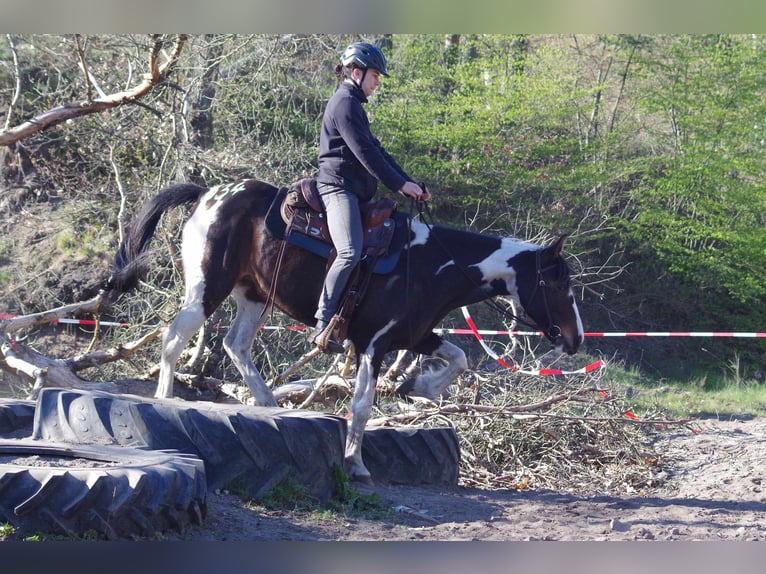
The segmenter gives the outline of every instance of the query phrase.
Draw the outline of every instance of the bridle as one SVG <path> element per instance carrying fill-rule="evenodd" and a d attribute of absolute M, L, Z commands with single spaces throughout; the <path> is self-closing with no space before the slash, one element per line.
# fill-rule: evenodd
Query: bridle
<path fill-rule="evenodd" d="M 547 271 L 557 266 L 561 267 L 561 263 L 555 263 L 543 268 L 541 261 L 541 251 L 537 250 L 535 256 L 536 278 L 535 287 L 530 298 L 530 303 L 538 292 L 542 293 L 543 304 L 546 314 L 547 321 L 549 326 L 547 332 L 544 332 L 546 337 L 551 343 L 555 345 L 560 342 L 563 335 L 561 328 L 553 321 L 547 294 L 545 289 L 546 283 L 543 274 Z"/>
<path fill-rule="evenodd" d="M 543 274 L 561 264 L 556 263 L 542 268 L 541 255 L 541 250 L 535 252 L 535 272 L 536 276 L 535 285 L 529 300 L 527 304 L 530 305 L 539 292 L 542 295 L 543 305 L 545 311 L 548 327 L 547 329 L 541 329 L 539 325 L 528 321 L 509 311 L 493 299 L 485 300 L 485 304 L 491 307 L 497 312 L 514 321 L 536 330 L 540 329 L 549 342 L 555 346 L 559 344 L 563 336 L 563 333 L 559 325 L 555 324 L 553 320 L 547 295 L 545 288 L 547 284 Z"/>
<path fill-rule="evenodd" d="M 542 266 L 541 255 L 541 250 L 536 250 L 535 255 L 535 271 L 536 277 L 535 286 L 529 300 L 528 304 L 533 301 L 538 292 L 542 294 L 543 306 L 545 310 L 548 328 L 542 330 L 545 337 L 555 346 L 559 344 L 563 336 L 560 326 L 554 323 L 546 291 L 546 281 L 543 274 L 554 268 L 562 266 L 562 262 L 557 262 L 545 267 Z M 536 330 L 540 329 L 539 325 L 526 320 L 505 308 L 493 299 L 487 299 L 483 302 L 499 313 L 514 322 L 519 323 Z M 418 215 L 425 225 L 432 231 L 433 219 L 427 203 L 412 201 L 417 207 Z M 482 286 L 476 283 L 464 267 L 458 263 L 446 247 L 439 239 L 437 234 L 432 234 L 440 244 L 442 248 L 454 261 L 464 275 L 479 288 Z M 431 223 L 427 222 L 430 218 Z"/>

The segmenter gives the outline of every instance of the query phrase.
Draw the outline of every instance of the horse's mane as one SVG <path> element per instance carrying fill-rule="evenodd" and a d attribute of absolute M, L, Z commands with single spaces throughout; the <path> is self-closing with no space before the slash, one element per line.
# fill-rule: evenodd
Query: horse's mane
<path fill-rule="evenodd" d="M 483 233 L 467 228 L 462 228 L 438 224 L 433 225 L 429 225 L 430 229 L 445 237 L 456 237 L 465 238 L 470 241 L 475 240 L 502 241 L 510 241 L 529 248 L 529 250 L 534 250 L 542 247 L 541 245 L 525 240 L 516 237 L 490 233 Z"/>

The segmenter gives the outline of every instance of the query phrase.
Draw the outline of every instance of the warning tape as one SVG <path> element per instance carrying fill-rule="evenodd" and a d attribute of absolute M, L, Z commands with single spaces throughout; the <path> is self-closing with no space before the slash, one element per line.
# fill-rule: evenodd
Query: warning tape
<path fill-rule="evenodd" d="M 469 325 L 471 331 L 488 354 L 498 362 L 504 366 L 510 369 L 523 374 L 535 376 L 548 375 L 562 375 L 583 374 L 597 370 L 604 366 L 603 360 L 599 360 L 575 371 L 566 371 L 554 369 L 541 369 L 534 371 L 520 369 L 508 363 L 496 354 L 491 348 L 487 346 L 468 311 L 467 307 L 463 306 L 461 309 L 467 324 Z M 623 411 L 624 416 L 633 420 L 640 421 L 642 420 L 630 410 Z M 601 389 L 598 392 L 601 397 L 605 399 L 609 396 L 607 390 Z"/>
<path fill-rule="evenodd" d="M 543 336 L 543 332 L 535 331 L 481 330 L 477 328 L 466 307 L 461 308 L 469 329 L 433 329 L 436 334 L 471 334 L 475 336 L 488 355 L 507 368 L 526 375 L 538 376 L 555 375 L 553 376 L 584 374 L 598 370 L 604 366 L 603 361 L 599 360 L 584 367 L 573 371 L 567 371 L 556 369 L 546 369 L 530 370 L 522 369 L 510 364 L 495 353 L 485 342 L 481 335 Z M 584 333 L 585 337 L 631 337 L 670 336 L 693 337 L 739 337 L 766 338 L 766 333 L 760 332 L 749 333 L 745 332 L 626 332 L 620 333 L 614 332 Z M 123 322 L 101 321 L 90 319 L 59 318 L 50 322 L 62 324 L 95 325 L 126 328 L 133 325 Z M 275 330 L 284 329 L 302 331 L 307 328 L 302 325 L 283 326 L 262 326 L 266 330 Z M 635 420 L 641 420 L 636 415 L 629 411 L 625 411 L 624 415 Z M 12 319 L 19 316 L 0 313 L 0 319 Z M 605 398 L 608 396 L 605 390 L 601 390 L 600 395 Z"/>
<path fill-rule="evenodd" d="M 726 331 L 692 332 L 679 331 L 677 332 L 585 332 L 584 337 L 712 337 L 735 338 L 766 338 L 766 332 L 724 332 Z M 545 336 L 541 331 L 476 330 L 480 335 L 530 336 Z M 438 334 L 474 334 L 474 331 L 470 329 L 433 329 Z"/>
<path fill-rule="evenodd" d="M 766 332 L 702 331 L 698 332 L 682 331 L 672 331 L 668 332 L 585 332 L 583 337 L 703 337 L 708 338 L 712 337 L 725 338 L 766 338 Z M 481 335 L 516 336 L 545 336 L 541 331 L 499 330 L 445 328 L 436 328 L 432 331 L 437 334 L 476 335 L 476 333 Z M 128 328 L 134 325 L 122 322 L 100 321 L 89 319 L 80 319 L 60 318 L 50 322 L 65 324 L 94 325 Z M 262 326 L 263 330 L 277 330 L 284 329 L 302 331 L 307 328 L 302 325 L 290 325 L 286 326 Z M 18 317 L 18 315 L 0 313 L 0 319 L 12 319 Z"/>
<path fill-rule="evenodd" d="M 713 331 L 709 332 L 627 332 L 623 333 L 615 332 L 585 333 L 584 336 L 589 337 L 712 337 L 735 338 L 766 338 L 766 332 L 718 332 Z"/>
<path fill-rule="evenodd" d="M 567 371 L 556 369 L 540 369 L 533 371 L 522 369 L 510 364 L 495 353 L 485 342 L 468 311 L 467 307 L 462 307 L 461 309 L 464 317 L 469 328 L 489 356 L 505 367 L 523 374 L 536 376 L 553 375 L 562 375 L 585 374 L 600 369 L 604 365 L 603 361 L 599 360 L 578 370 L 571 371 Z"/>
<path fill-rule="evenodd" d="M 114 327 L 120 327 L 125 328 L 133 326 L 131 323 L 104 321 L 100 320 L 98 321 L 90 319 L 81 319 L 59 318 L 49 322 L 64 324 L 95 325 Z M 263 326 L 262 329 L 269 330 L 273 330 L 284 329 L 300 331 L 307 329 L 302 325 L 296 325 L 292 326 Z M 11 319 L 19 317 L 18 315 L 4 314 L 0 312 L 0 319 Z"/>

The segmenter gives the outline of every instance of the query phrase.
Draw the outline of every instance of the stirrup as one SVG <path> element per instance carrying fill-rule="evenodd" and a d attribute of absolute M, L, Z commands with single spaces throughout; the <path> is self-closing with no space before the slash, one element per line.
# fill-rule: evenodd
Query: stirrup
<path fill-rule="evenodd" d="M 309 337 L 309 342 L 314 343 L 323 353 L 332 354 L 340 354 L 345 352 L 345 348 L 340 343 L 333 339 L 332 334 L 338 321 L 333 318 L 325 328 L 321 331 L 317 328 L 313 331 Z"/>

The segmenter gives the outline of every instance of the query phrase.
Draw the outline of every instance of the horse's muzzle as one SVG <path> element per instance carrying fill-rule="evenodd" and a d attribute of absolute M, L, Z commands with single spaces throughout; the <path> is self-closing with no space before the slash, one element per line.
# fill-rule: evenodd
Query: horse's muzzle
<path fill-rule="evenodd" d="M 578 350 L 583 341 L 583 337 L 579 332 L 571 333 L 565 333 L 555 324 L 546 335 L 556 351 L 560 353 L 565 353 L 569 355 L 574 355 Z"/>

